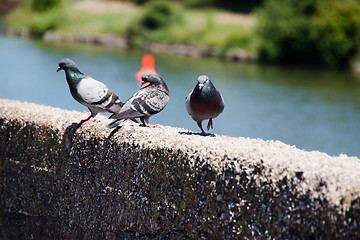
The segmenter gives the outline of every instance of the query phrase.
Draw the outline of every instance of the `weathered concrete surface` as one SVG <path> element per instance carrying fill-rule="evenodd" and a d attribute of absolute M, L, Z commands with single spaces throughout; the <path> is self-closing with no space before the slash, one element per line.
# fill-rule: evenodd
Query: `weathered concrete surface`
<path fill-rule="evenodd" d="M 97 121 L 75 130 L 71 127 L 89 114 L 16 101 L 0 100 L 0 131 L 1 239 L 134 239 L 235 239 L 273 238 L 280 239 L 360 239 L 360 162 L 358 158 L 344 156 L 332 157 L 320 152 L 307 152 L 277 141 L 264 141 L 260 139 L 234 138 L 225 136 L 203 137 L 183 129 L 165 126 L 155 129 L 147 129 L 127 121 L 118 132 L 114 133 L 105 127 L 108 120 L 102 116 L 97 116 Z"/>

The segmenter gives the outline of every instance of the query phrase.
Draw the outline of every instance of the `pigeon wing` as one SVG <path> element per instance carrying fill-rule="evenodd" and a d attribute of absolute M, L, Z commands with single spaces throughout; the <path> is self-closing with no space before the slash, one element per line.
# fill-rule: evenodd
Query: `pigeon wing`
<path fill-rule="evenodd" d="M 78 95 L 82 100 L 87 107 L 92 108 L 98 108 L 110 112 L 116 112 L 120 111 L 122 104 L 120 100 L 113 92 L 108 89 L 106 85 L 88 76 L 81 81 L 77 86 L 77 91 Z"/>
<path fill-rule="evenodd" d="M 141 90 L 136 93 L 136 94 L 126 101 L 121 110 L 119 113 L 116 113 L 110 116 L 110 119 L 122 119 L 135 118 L 145 116 L 140 112 L 138 111 L 139 107 L 139 99 L 140 101 L 139 95 L 141 95 Z"/>
<path fill-rule="evenodd" d="M 166 93 L 157 89 L 154 89 L 148 93 L 148 95 L 144 100 L 143 107 L 147 116 L 148 114 L 149 116 L 157 113 L 161 111 L 167 104 L 169 100 L 169 95 Z"/>
<path fill-rule="evenodd" d="M 170 97 L 165 93 L 161 91 L 156 90 L 156 89 L 149 91 L 149 89 L 140 89 L 136 94 L 125 103 L 121 110 L 118 114 L 114 114 L 109 118 L 116 119 L 124 119 L 140 117 L 146 116 L 150 116 L 159 112 L 165 107 Z"/>
<path fill-rule="evenodd" d="M 194 92 L 192 90 L 186 98 L 186 108 L 189 115 L 191 115 L 192 114 L 190 101 L 192 93 Z"/>

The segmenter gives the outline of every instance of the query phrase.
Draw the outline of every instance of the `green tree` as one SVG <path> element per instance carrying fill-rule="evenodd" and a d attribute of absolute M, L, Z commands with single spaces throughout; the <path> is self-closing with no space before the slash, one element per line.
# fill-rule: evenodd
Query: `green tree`
<path fill-rule="evenodd" d="M 259 25 L 258 23 L 257 32 L 261 40 L 259 48 L 259 56 L 261 60 L 273 62 L 299 64 L 319 65 L 331 67 L 347 67 L 359 52 L 360 46 L 360 6 L 358 2 L 351 0 L 304 0 L 300 1 L 294 0 L 268 0 L 265 4 L 264 8 L 258 11 Z"/>

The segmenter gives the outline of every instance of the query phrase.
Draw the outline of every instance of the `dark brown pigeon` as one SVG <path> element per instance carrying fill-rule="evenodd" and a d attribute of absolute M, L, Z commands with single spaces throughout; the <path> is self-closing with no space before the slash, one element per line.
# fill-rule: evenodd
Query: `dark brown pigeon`
<path fill-rule="evenodd" d="M 57 71 L 64 70 L 69 87 L 72 95 L 74 99 L 85 106 L 90 110 L 91 114 L 88 118 L 80 121 L 79 126 L 83 125 L 82 124 L 94 121 L 94 117 L 100 112 L 107 112 L 114 113 L 119 112 L 123 104 L 119 98 L 102 83 L 79 71 L 74 61 L 70 59 L 66 58 L 60 61 Z"/>
<path fill-rule="evenodd" d="M 121 108 L 120 112 L 114 114 L 110 116 L 110 119 L 116 119 L 107 126 L 111 128 L 117 127 L 120 121 L 126 119 L 140 118 L 140 119 L 144 126 L 151 128 L 153 127 L 149 123 L 149 118 L 153 115 L 159 113 L 167 104 L 169 100 L 169 91 L 167 85 L 159 75 L 148 71 L 143 74 L 141 78 L 142 79 L 141 88 L 129 99 L 125 103 Z"/>
<path fill-rule="evenodd" d="M 203 130 L 202 125 L 203 120 L 209 119 L 208 126 L 207 124 L 207 129 L 213 128 L 213 124 L 212 119 L 216 117 L 223 111 L 224 107 L 224 101 L 219 91 L 217 91 L 210 79 L 206 75 L 202 75 L 198 77 L 198 82 L 194 89 L 189 94 L 186 99 L 186 107 L 187 111 L 191 116 L 197 123 L 201 130 L 201 135 L 206 136 L 210 135 Z"/>

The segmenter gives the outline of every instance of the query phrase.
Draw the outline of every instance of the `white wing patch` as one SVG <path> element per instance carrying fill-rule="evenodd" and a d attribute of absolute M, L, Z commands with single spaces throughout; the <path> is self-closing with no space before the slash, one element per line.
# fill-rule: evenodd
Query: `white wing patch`
<path fill-rule="evenodd" d="M 108 89 L 105 84 L 102 83 L 90 77 L 88 77 L 79 82 L 79 83 L 77 87 L 78 94 L 85 102 L 89 104 L 100 101 L 107 93 Z"/>

